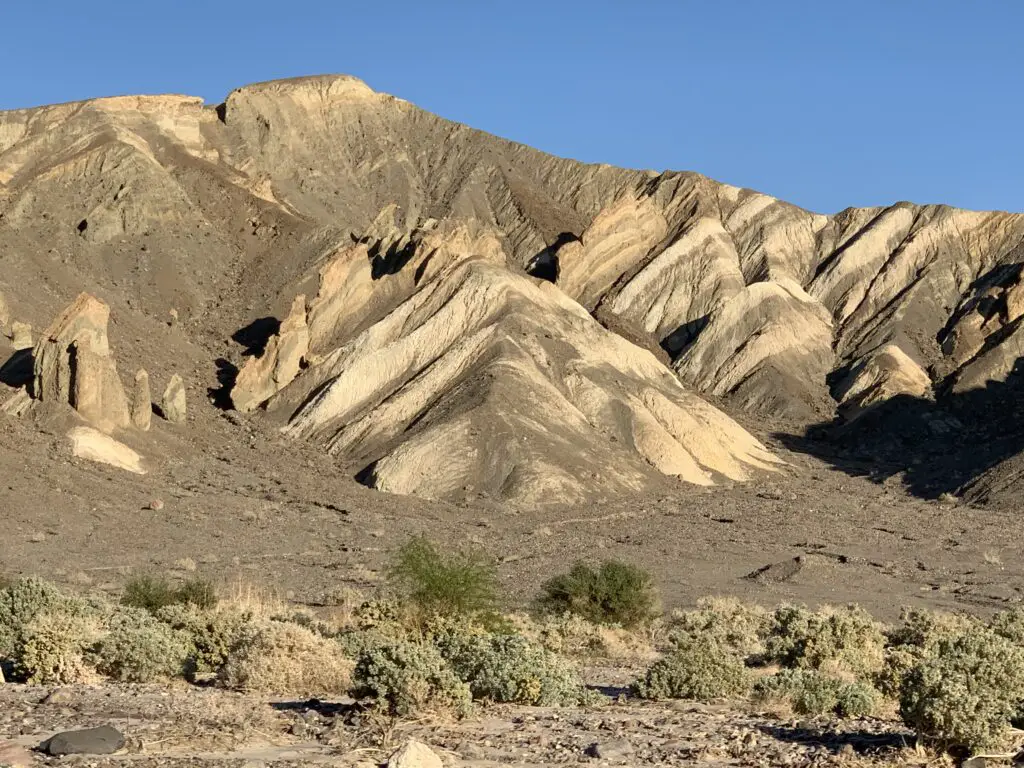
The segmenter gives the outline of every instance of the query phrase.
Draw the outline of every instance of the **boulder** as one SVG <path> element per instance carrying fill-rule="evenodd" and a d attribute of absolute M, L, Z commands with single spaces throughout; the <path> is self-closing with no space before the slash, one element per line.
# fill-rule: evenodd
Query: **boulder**
<path fill-rule="evenodd" d="M 12 340 L 12 345 L 15 350 L 30 349 L 33 347 L 32 334 L 32 328 L 30 324 L 15 321 L 10 324 L 10 336 Z"/>
<path fill-rule="evenodd" d="M 101 727 L 58 733 L 40 744 L 39 751 L 51 756 L 60 756 L 77 754 L 96 755 L 105 755 L 112 754 L 124 747 L 125 737 L 116 729 L 110 726 L 99 726 Z"/>
<path fill-rule="evenodd" d="M 231 393 L 232 401 L 236 410 L 243 412 L 252 411 L 294 380 L 299 373 L 302 361 L 308 352 L 310 336 L 307 321 L 306 300 L 303 294 L 295 298 L 287 318 L 283 321 L 277 334 L 270 339 L 263 354 L 259 358 L 251 357 L 238 374 Z"/>
<path fill-rule="evenodd" d="M 71 442 L 73 456 L 109 465 L 136 474 L 145 474 L 146 470 L 142 466 L 142 458 L 137 452 L 106 434 L 90 427 L 81 426 L 71 429 L 67 435 Z"/>
<path fill-rule="evenodd" d="M 390 757 L 387 764 L 388 768 L 443 768 L 443 763 L 440 757 L 426 745 L 414 739 L 410 739 L 397 751 Z"/>
<path fill-rule="evenodd" d="M 133 426 L 143 431 L 148 431 L 151 425 L 152 405 L 149 377 L 146 370 L 141 369 L 136 372 L 131 405 L 131 421 Z"/>
<path fill-rule="evenodd" d="M 184 382 L 178 374 L 173 374 L 163 394 L 161 408 L 165 419 L 173 423 L 185 423 L 187 412 L 186 393 Z"/>
<path fill-rule="evenodd" d="M 104 431 L 127 427 L 130 423 L 128 401 L 118 375 L 115 362 L 109 348 L 107 333 L 109 306 L 84 292 L 52 322 L 34 346 L 33 395 L 39 401 L 71 404 L 89 423 Z"/>

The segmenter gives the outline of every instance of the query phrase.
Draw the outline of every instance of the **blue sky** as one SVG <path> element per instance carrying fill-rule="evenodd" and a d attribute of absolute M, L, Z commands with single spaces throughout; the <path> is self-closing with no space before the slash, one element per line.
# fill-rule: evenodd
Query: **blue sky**
<path fill-rule="evenodd" d="M 336 0 L 127 2 L 52 0 L 3 4 L 4 66 L 0 72 L 0 109 L 126 93 L 187 92 L 217 104 L 233 87 L 264 79 L 331 72 L 354 74 L 378 90 L 390 92 L 449 118 L 564 156 L 631 167 L 695 170 L 729 183 L 752 187 L 827 213 L 852 205 L 885 204 L 904 199 L 982 209 L 1024 210 L 1024 3 L 1014 0 L 975 2 L 944 0 L 822 0 L 574 2 L 494 1 L 344 2 Z"/>

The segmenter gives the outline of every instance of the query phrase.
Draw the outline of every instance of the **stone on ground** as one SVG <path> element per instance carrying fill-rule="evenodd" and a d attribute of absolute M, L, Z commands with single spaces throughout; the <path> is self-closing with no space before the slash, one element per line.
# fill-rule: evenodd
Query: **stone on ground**
<path fill-rule="evenodd" d="M 137 474 L 145 474 L 146 470 L 142 466 L 142 457 L 132 449 L 109 436 L 93 428 L 84 426 L 74 428 L 67 433 L 71 443 L 73 456 L 105 464 Z"/>
<path fill-rule="evenodd" d="M 411 739 L 390 757 L 387 764 L 388 768 L 443 768 L 443 762 L 439 756 L 425 744 L 414 739 Z"/>
<path fill-rule="evenodd" d="M 98 755 L 114 754 L 125 745 L 125 737 L 116 729 L 109 726 L 100 727 L 59 733 L 46 740 L 40 745 L 39 750 L 48 755 L 56 757 L 75 754 Z"/>

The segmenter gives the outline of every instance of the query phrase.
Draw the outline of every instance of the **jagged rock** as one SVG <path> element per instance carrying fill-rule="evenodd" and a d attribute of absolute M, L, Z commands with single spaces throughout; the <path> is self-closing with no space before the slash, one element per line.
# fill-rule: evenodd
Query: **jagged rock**
<path fill-rule="evenodd" d="M 71 444 L 73 456 L 113 466 L 135 474 L 147 474 L 142 464 L 142 457 L 136 452 L 124 444 L 101 432 L 90 427 L 75 427 L 67 433 Z"/>
<path fill-rule="evenodd" d="M 30 349 L 33 347 L 32 333 L 32 328 L 30 324 L 15 321 L 10 324 L 10 333 L 12 341 L 12 345 L 15 350 Z"/>
<path fill-rule="evenodd" d="M 106 755 L 115 753 L 125 745 L 125 738 L 118 730 L 110 726 L 101 726 L 94 728 L 64 732 L 56 734 L 40 744 L 39 750 L 45 754 L 56 757 L 79 754 L 90 755 Z"/>
<path fill-rule="evenodd" d="M 107 329 L 109 310 L 106 304 L 91 296 L 83 293 L 53 321 L 37 342 L 33 352 L 34 364 L 33 397 L 42 402 L 69 403 L 87 421 L 105 432 L 130 425 L 128 402 L 109 348 Z"/>
<path fill-rule="evenodd" d="M 294 301 L 288 316 L 281 324 L 279 331 L 268 342 L 263 354 L 258 358 L 250 358 L 238 375 L 231 391 L 233 405 L 238 411 L 247 412 L 256 408 L 290 383 L 299 373 L 301 364 L 309 349 L 309 329 L 306 319 L 306 300 L 304 295 L 298 295 Z"/>
<path fill-rule="evenodd" d="M 425 744 L 414 739 L 410 739 L 398 750 L 392 754 L 387 763 L 388 768 L 443 768 L 443 762 L 439 756 Z"/>
<path fill-rule="evenodd" d="M 173 374 L 165 390 L 161 402 L 161 407 L 164 418 L 173 423 L 185 423 L 187 415 L 186 391 L 183 380 L 178 374 Z"/>
<path fill-rule="evenodd" d="M 152 411 L 152 400 L 148 372 L 141 368 L 135 375 L 131 407 L 131 421 L 134 427 L 143 431 L 148 431 L 151 425 Z"/>

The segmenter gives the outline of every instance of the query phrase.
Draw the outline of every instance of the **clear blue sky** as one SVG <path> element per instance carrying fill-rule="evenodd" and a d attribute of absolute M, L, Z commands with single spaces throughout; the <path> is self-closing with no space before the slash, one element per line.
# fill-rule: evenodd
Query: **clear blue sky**
<path fill-rule="evenodd" d="M 393 93 L 443 116 L 564 156 L 631 167 L 696 170 L 728 183 L 753 187 L 821 212 L 906 199 L 975 208 L 1024 211 L 1024 2 L 949 0 L 701 0 L 548 2 L 475 0 L 239 2 L 235 0 L 109 0 L 25 2 L 7 1 L 3 10 L 4 67 L 0 70 L 0 109 L 123 93 L 187 92 L 217 104 L 235 86 L 272 78 L 332 72 L 354 74 L 376 89 Z"/>

